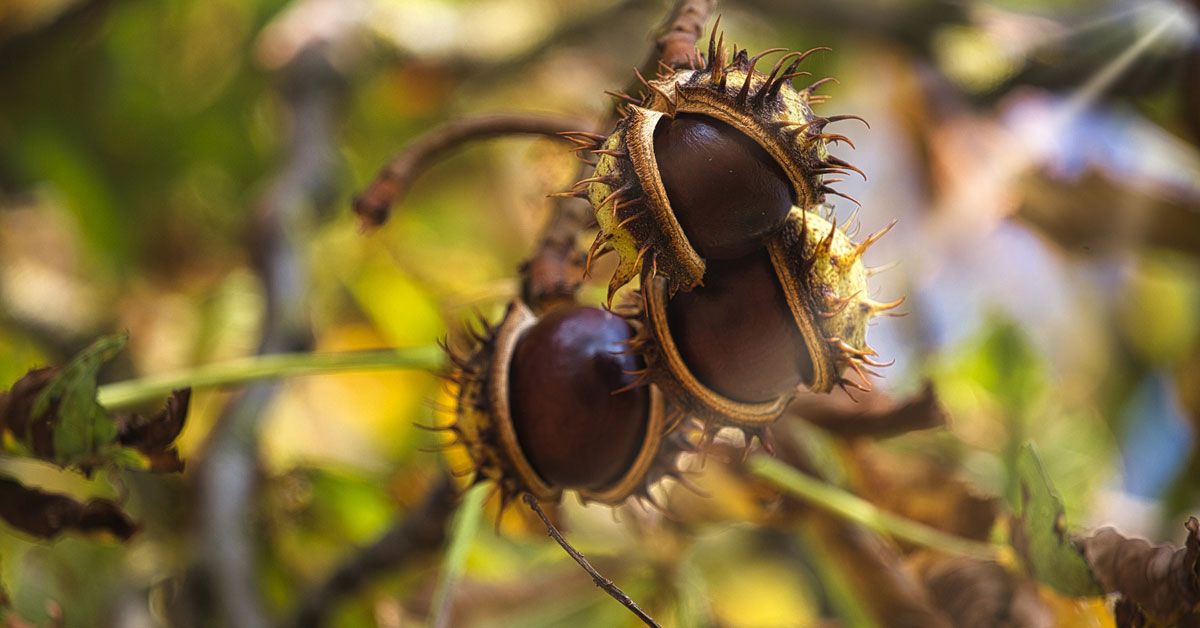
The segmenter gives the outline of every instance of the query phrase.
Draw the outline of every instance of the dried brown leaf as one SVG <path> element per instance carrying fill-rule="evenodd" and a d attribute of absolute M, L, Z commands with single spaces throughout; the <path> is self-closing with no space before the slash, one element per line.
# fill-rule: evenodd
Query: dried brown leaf
<path fill-rule="evenodd" d="M 1191 516 L 1185 524 L 1188 531 L 1187 543 L 1182 548 L 1167 544 L 1153 546 L 1146 540 L 1126 537 L 1112 528 L 1103 528 L 1078 541 L 1095 576 L 1106 592 L 1119 594 L 1121 598 L 1118 613 L 1122 625 L 1134 626 L 1155 624 L 1172 625 L 1200 625 L 1200 521 Z"/>
<path fill-rule="evenodd" d="M 122 540 L 128 540 L 137 530 L 137 526 L 118 504 L 106 499 L 94 498 L 86 502 L 80 502 L 69 496 L 45 492 L 27 487 L 10 478 L 0 477 L 0 517 L 12 527 L 37 537 L 51 539 L 69 530 L 87 533 L 96 532 L 107 532 Z"/>
<path fill-rule="evenodd" d="M 60 374 L 60 369 L 56 367 L 44 367 L 31 370 L 15 382 L 9 391 L 0 394 L 0 432 L 6 430 L 11 433 L 15 440 L 28 443 L 36 456 L 49 459 L 53 457 L 52 423 L 49 416 L 57 413 L 57 408 L 53 407 L 41 417 L 32 417 L 33 408 L 39 395 Z"/>
<path fill-rule="evenodd" d="M 923 455 L 894 453 L 870 443 L 860 443 L 853 451 L 856 471 L 856 489 L 865 498 L 886 510 L 960 537 L 983 541 L 988 539 L 1001 508 L 998 498 L 980 493 L 976 488 L 960 477 L 957 469 L 945 463 Z"/>
<path fill-rule="evenodd" d="M 186 418 L 190 401 L 191 388 L 174 390 L 162 410 L 149 418 L 137 413 L 125 414 L 117 417 L 118 436 L 117 440 L 120 444 L 136 449 L 149 459 L 151 470 L 161 472 L 175 472 L 182 471 L 184 466 L 173 443 L 183 428 Z"/>
<path fill-rule="evenodd" d="M 952 620 L 953 625 L 986 628 L 1048 628 L 1055 625 L 1055 614 L 1042 600 L 1035 584 L 993 561 L 984 561 L 963 557 L 951 557 L 922 551 L 910 563 L 924 583 L 935 605 Z"/>

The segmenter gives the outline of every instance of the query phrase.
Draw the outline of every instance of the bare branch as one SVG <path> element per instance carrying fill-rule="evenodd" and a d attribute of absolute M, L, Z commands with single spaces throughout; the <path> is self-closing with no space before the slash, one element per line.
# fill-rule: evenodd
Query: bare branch
<path fill-rule="evenodd" d="M 546 526 L 548 533 L 592 578 L 595 584 L 626 607 L 648 626 L 659 627 L 660 625 L 644 611 L 626 594 L 622 591 L 609 579 L 605 577 L 596 570 L 585 557 L 568 543 L 540 507 L 536 499 L 530 494 L 526 493 L 522 496 L 527 505 L 533 510 Z"/>
<path fill-rule="evenodd" d="M 450 152 L 470 142 L 511 135 L 538 135 L 564 139 L 559 133 L 587 128 L 589 122 L 563 115 L 521 112 L 492 114 L 456 119 L 432 130 L 413 141 L 381 169 L 373 181 L 353 202 L 353 208 L 364 228 L 378 227 L 388 220 L 391 207 L 405 198 L 414 181 L 427 169 Z"/>
<path fill-rule="evenodd" d="M 420 504 L 373 542 L 348 557 L 334 569 L 327 579 L 303 597 L 292 622 L 293 627 L 304 628 L 325 625 L 328 616 L 338 601 L 357 590 L 378 575 L 401 568 L 407 563 L 437 551 L 444 543 L 447 522 L 456 505 L 456 492 L 452 480 L 444 472 L 429 490 L 425 498 Z"/>
<path fill-rule="evenodd" d="M 843 438 L 881 438 L 899 435 L 913 431 L 943 427 L 946 423 L 946 414 L 938 399 L 931 383 L 927 382 L 920 393 L 904 400 L 894 400 L 882 393 L 857 394 L 858 402 L 853 401 L 845 393 L 836 391 L 828 394 L 801 394 L 789 407 L 788 412 Z"/>
<path fill-rule="evenodd" d="M 330 63 L 327 48 L 316 42 L 301 49 L 282 70 L 280 90 L 290 121 L 288 154 L 257 206 L 248 244 L 267 299 L 259 354 L 308 350 L 312 345 L 307 296 L 309 276 L 304 259 L 304 239 L 313 209 L 330 204 L 335 158 L 334 125 L 345 86 L 341 73 Z M 259 590 L 256 563 L 256 499 L 260 477 L 258 465 L 259 428 L 263 414 L 276 395 L 277 383 L 260 383 L 249 387 L 228 405 L 213 430 L 196 470 L 198 548 L 196 573 L 202 577 L 190 585 L 209 588 L 216 602 L 194 612 L 216 612 L 222 624 L 253 628 L 273 625 Z"/>
<path fill-rule="evenodd" d="M 703 33 L 704 26 L 716 5 L 716 0 L 684 0 L 676 3 L 666 27 L 656 42 L 658 57 L 654 62 L 656 66 L 658 61 L 672 68 L 680 68 L 687 67 L 697 60 L 696 43 Z"/>

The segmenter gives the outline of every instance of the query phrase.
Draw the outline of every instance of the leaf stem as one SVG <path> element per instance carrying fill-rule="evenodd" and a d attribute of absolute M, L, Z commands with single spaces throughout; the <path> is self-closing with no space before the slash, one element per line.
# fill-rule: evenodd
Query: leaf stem
<path fill-rule="evenodd" d="M 541 508 L 536 498 L 526 492 L 522 497 L 531 510 L 539 517 L 547 529 L 548 535 L 556 541 L 572 559 L 576 561 L 592 578 L 596 586 L 600 588 L 631 611 L 647 626 L 654 628 L 660 628 L 660 624 L 648 614 L 610 579 L 604 576 L 577 550 L 567 541 L 553 524 Z"/>
<path fill-rule="evenodd" d="M 996 560 L 998 550 L 989 544 L 962 538 L 880 509 L 866 500 L 803 473 L 781 461 L 769 456 L 756 455 L 748 463 L 751 473 L 780 487 L 815 506 L 875 531 L 931 549 L 981 560 Z"/>
<path fill-rule="evenodd" d="M 452 522 L 448 547 L 443 559 L 441 571 L 436 585 L 432 606 L 432 616 L 428 624 L 437 628 L 443 628 L 449 625 L 453 593 L 463 572 L 468 552 L 477 534 L 485 503 L 493 486 L 489 483 L 479 483 L 470 488 L 464 495 Z"/>
<path fill-rule="evenodd" d="M 160 398 L 179 388 L 205 388 L 240 384 L 256 380 L 335 372 L 389 369 L 437 369 L 443 364 L 443 355 L 437 346 L 419 346 L 408 348 L 322 353 L 292 353 L 270 354 L 202 366 L 176 372 L 108 384 L 98 388 L 98 400 L 105 407 L 110 409 L 130 406 Z"/>

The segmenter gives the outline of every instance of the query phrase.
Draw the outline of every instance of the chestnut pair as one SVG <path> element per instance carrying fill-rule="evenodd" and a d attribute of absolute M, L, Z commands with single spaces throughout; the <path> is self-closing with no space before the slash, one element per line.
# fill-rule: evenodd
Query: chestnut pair
<path fill-rule="evenodd" d="M 537 317 L 519 301 L 511 304 L 502 323 L 482 334 L 476 347 L 454 356 L 459 416 L 451 428 L 468 447 L 478 478 L 496 481 L 504 501 L 526 492 L 541 500 L 556 500 L 564 489 L 578 490 L 583 499 L 618 505 L 631 496 L 649 497 L 648 487 L 664 475 L 678 475 L 678 453 L 705 445 L 721 427 L 735 427 L 765 443 L 766 432 L 801 386 L 824 393 L 836 385 L 866 389 L 870 368 L 883 366 L 864 339 L 869 318 L 900 305 L 870 301 L 862 255 L 887 229 L 856 243 L 838 226 L 824 200 L 837 193 L 825 176 L 859 170 L 828 153 L 829 143 L 849 140 L 825 131 L 826 125 L 855 116 L 818 117 L 811 111 L 822 79 L 799 91 L 790 84 L 801 61 L 818 49 L 782 54 L 768 74 L 754 67 L 770 50 L 750 58 L 744 49 L 727 55 L 722 41 L 711 41 L 704 65 L 644 80 L 646 95 L 621 106 L 622 116 L 611 135 L 570 134 L 583 151 L 597 158 L 594 172 L 569 193 L 591 201 L 599 229 L 587 259 L 615 250 L 620 260 L 609 285 L 609 307 L 620 288 L 639 277 L 641 286 L 627 294 L 614 311 L 593 307 L 563 307 Z M 699 444 L 686 434 L 700 431 Z"/>

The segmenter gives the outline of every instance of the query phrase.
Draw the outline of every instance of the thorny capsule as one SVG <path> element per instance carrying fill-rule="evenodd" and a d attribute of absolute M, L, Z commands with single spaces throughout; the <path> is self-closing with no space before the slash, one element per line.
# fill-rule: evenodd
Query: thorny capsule
<path fill-rule="evenodd" d="M 474 345 L 463 351 L 448 351 L 453 365 L 450 378 L 457 386 L 456 422 L 442 429 L 452 431 L 469 452 L 477 481 L 492 480 L 498 485 L 503 505 L 525 492 L 541 500 L 556 501 L 564 489 L 577 490 L 583 500 L 618 505 L 631 496 L 649 500 L 649 486 L 665 475 L 681 475 L 675 464 L 679 453 L 691 446 L 679 435 L 667 436 L 675 421 L 668 420 L 666 402 L 658 388 L 641 384 L 636 376 L 644 366 L 640 356 L 628 350 L 626 345 L 636 332 L 625 320 L 603 309 L 591 307 L 559 308 L 539 319 L 520 301 L 511 303 L 501 323 L 474 335 Z"/>
<path fill-rule="evenodd" d="M 582 132 L 565 134 L 579 144 L 579 151 L 597 156 L 594 172 L 566 193 L 590 200 L 600 229 L 589 253 L 589 262 L 596 255 L 615 250 L 620 260 L 608 287 L 610 304 L 617 290 L 637 276 L 647 259 L 653 258 L 671 294 L 702 284 L 706 259 L 733 259 L 761 247 L 785 223 L 791 206 L 810 207 L 823 203 L 827 195 L 841 195 L 824 176 L 861 170 L 829 153 L 829 142 L 850 142 L 843 136 L 824 132 L 828 124 L 858 116 L 816 116 L 811 106 L 822 99 L 813 92 L 831 79 L 821 79 L 798 91 L 790 80 L 809 73 L 796 70 L 805 58 L 824 47 L 796 53 L 774 48 L 750 57 L 744 49 L 728 53 L 714 26 L 704 67 L 667 72 L 650 81 L 639 76 L 647 91 L 643 100 L 623 95 L 622 117 L 609 137 Z M 768 54 L 783 52 L 768 73 L 757 71 L 756 64 Z"/>

